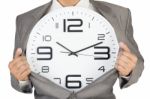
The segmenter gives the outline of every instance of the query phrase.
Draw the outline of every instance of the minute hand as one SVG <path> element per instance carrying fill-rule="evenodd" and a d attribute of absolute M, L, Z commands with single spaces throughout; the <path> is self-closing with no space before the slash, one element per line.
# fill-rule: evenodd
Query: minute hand
<path fill-rule="evenodd" d="M 103 43 L 104 42 L 101 42 L 97 43 L 87 47 L 77 51 L 71 53 L 68 55 L 73 55 L 85 50 L 86 50 L 95 46 Z"/>

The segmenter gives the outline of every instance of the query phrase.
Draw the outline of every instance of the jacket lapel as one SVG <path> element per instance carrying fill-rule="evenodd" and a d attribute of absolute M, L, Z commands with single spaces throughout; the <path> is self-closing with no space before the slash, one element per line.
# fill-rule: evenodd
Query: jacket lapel
<path fill-rule="evenodd" d="M 51 7 L 53 0 L 50 1 L 50 2 L 40 7 L 33 11 L 35 12 L 32 13 L 33 17 L 37 20 L 40 20 L 43 16 L 47 14 L 47 13 Z"/>

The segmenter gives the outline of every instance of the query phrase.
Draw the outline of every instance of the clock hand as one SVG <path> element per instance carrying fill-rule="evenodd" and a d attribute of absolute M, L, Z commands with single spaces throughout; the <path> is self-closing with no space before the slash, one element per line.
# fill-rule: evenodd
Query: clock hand
<path fill-rule="evenodd" d="M 95 57 L 93 56 L 95 55 L 84 54 L 76 54 L 78 55 L 89 56 Z M 71 52 L 69 52 L 59 51 L 62 53 L 66 53 L 67 54 Z"/>
<path fill-rule="evenodd" d="M 68 51 L 69 51 L 69 54 L 68 55 L 72 53 L 72 55 L 78 56 L 78 55 L 74 53 L 73 55 L 73 51 L 72 51 L 63 45 L 58 42 L 56 42 L 56 43 Z"/>
<path fill-rule="evenodd" d="M 104 42 L 101 42 L 97 43 L 87 47 L 77 51 L 73 52 L 70 53 L 69 56 L 71 55 L 75 55 L 80 52 L 86 50 L 95 46 L 103 43 Z"/>

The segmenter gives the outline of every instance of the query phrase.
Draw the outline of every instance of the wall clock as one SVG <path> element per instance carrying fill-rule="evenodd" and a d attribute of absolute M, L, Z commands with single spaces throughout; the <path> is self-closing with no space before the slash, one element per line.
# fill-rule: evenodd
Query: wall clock
<path fill-rule="evenodd" d="M 46 15 L 36 24 L 31 32 L 28 40 L 27 47 L 26 56 L 29 63 L 32 71 L 52 81 L 58 85 L 68 90 L 76 92 L 84 88 L 91 83 L 106 73 L 113 69 L 115 64 L 119 48 L 115 32 L 113 28 L 109 22 L 102 16 L 96 12 L 88 9 L 77 7 L 66 7 L 62 9 L 55 10 Z"/>

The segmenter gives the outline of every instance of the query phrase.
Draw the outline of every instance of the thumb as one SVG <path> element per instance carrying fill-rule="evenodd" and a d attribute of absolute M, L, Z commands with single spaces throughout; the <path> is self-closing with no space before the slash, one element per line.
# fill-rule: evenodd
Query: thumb
<path fill-rule="evenodd" d="M 23 49 L 19 48 L 16 50 L 15 57 L 16 58 L 22 55 L 22 50 Z"/>
<path fill-rule="evenodd" d="M 119 45 L 121 49 L 125 51 L 130 52 L 130 50 L 126 44 L 122 42 L 120 42 Z"/>

